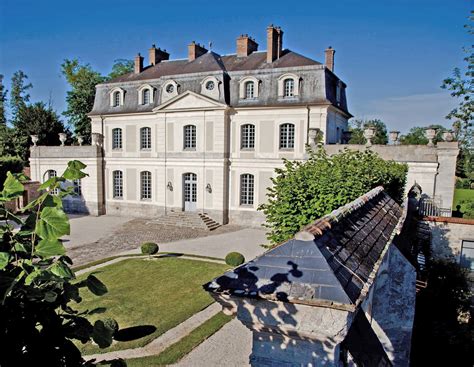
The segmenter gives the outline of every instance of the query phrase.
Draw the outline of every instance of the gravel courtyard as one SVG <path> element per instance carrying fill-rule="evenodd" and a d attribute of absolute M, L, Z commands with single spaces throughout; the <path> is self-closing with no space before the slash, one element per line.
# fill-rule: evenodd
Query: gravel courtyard
<path fill-rule="evenodd" d="M 265 243 L 265 231 L 261 229 L 252 229 L 234 225 L 228 225 L 222 226 L 213 231 L 208 231 L 183 227 L 170 226 L 153 223 L 149 219 L 114 217 L 105 215 L 100 217 L 84 216 L 70 216 L 71 230 L 71 235 L 66 237 L 64 243 L 67 249 L 68 256 L 72 258 L 75 266 L 126 252 L 134 252 L 144 241 L 152 241 L 160 244 L 160 251 L 172 251 L 189 253 L 207 256 L 224 257 L 227 252 L 234 251 L 242 252 L 247 259 L 253 258 L 264 251 L 260 244 Z"/>

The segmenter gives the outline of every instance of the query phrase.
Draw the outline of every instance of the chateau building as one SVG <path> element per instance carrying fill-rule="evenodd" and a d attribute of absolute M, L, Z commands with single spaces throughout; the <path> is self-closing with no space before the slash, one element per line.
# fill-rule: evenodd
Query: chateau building
<path fill-rule="evenodd" d="M 270 25 L 267 29 L 267 51 L 259 51 L 257 42 L 247 35 L 241 35 L 236 41 L 236 54 L 222 56 L 194 42 L 188 45 L 188 59 L 170 60 L 167 52 L 153 45 L 149 50 L 149 65 L 144 67 L 144 58 L 138 53 L 133 72 L 96 86 L 96 95 L 93 109 L 90 113 L 94 138 L 103 147 L 103 152 L 89 147 L 63 147 L 55 154 L 50 153 L 59 147 L 37 147 L 32 152 L 33 179 L 42 180 L 44 175 L 56 174 L 51 167 L 55 156 L 59 165 L 65 165 L 68 157 L 72 158 L 82 149 L 77 158 L 83 160 L 90 154 L 99 161 L 90 168 L 94 173 L 80 185 L 81 193 L 85 197 L 87 191 L 96 197 L 84 199 L 88 211 L 95 214 L 132 215 L 153 217 L 172 211 L 191 211 L 204 212 L 220 223 L 235 222 L 246 224 L 255 224 L 263 221 L 263 215 L 255 209 L 264 202 L 275 168 L 282 166 L 282 159 L 303 160 L 309 137 L 309 131 L 319 129 L 327 144 L 341 142 L 343 132 L 348 130 L 348 111 L 345 92 L 346 86 L 334 73 L 334 49 L 327 48 L 325 65 L 283 47 L 283 30 Z M 48 167 L 42 165 L 46 160 L 38 158 L 48 158 Z"/>

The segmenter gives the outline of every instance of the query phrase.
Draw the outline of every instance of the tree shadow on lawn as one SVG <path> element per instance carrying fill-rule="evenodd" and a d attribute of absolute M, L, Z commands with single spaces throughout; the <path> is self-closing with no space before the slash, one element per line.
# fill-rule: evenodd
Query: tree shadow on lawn
<path fill-rule="evenodd" d="M 135 340 L 149 335 L 155 332 L 158 329 L 153 325 L 142 325 L 136 326 L 121 329 L 116 332 L 114 336 L 114 340 L 122 342 Z"/>

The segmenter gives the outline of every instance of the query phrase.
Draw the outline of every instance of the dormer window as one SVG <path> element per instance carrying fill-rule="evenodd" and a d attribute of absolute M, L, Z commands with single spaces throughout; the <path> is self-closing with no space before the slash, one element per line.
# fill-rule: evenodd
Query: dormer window
<path fill-rule="evenodd" d="M 294 80 L 292 79 L 285 79 L 283 83 L 284 85 L 284 97 L 293 97 L 294 95 Z"/>
<path fill-rule="evenodd" d="M 141 86 L 137 89 L 138 93 L 138 103 L 141 105 L 146 105 L 150 104 L 154 102 L 154 89 L 151 85 L 147 84 Z"/>
<path fill-rule="evenodd" d="M 283 75 L 279 77 L 278 82 L 278 98 L 291 98 L 299 96 L 300 84 L 300 79 L 297 75 L 288 73 Z"/>
<path fill-rule="evenodd" d="M 166 88 L 166 92 L 169 94 L 170 94 L 174 92 L 174 85 L 172 84 L 168 84 Z"/>
<path fill-rule="evenodd" d="M 118 107 L 123 105 L 124 103 L 124 96 L 125 92 L 122 88 L 116 87 L 109 92 L 110 96 L 110 106 L 113 107 Z"/>
<path fill-rule="evenodd" d="M 178 84 L 173 80 L 169 80 L 162 86 L 161 97 L 161 103 L 163 103 L 178 95 Z"/>
<path fill-rule="evenodd" d="M 201 81 L 201 94 L 207 96 L 216 100 L 219 100 L 220 96 L 219 85 L 220 82 L 216 77 L 212 76 L 208 76 Z"/>
<path fill-rule="evenodd" d="M 245 99 L 250 99 L 254 98 L 254 82 L 252 81 L 247 81 L 245 84 Z"/>
<path fill-rule="evenodd" d="M 210 91 L 212 91 L 214 89 L 215 85 L 214 81 L 208 81 L 206 84 L 206 89 Z"/>
<path fill-rule="evenodd" d="M 239 91 L 240 99 L 251 100 L 257 99 L 259 94 L 259 87 L 260 81 L 254 77 L 248 76 L 249 77 L 245 77 L 239 81 L 240 85 Z"/>

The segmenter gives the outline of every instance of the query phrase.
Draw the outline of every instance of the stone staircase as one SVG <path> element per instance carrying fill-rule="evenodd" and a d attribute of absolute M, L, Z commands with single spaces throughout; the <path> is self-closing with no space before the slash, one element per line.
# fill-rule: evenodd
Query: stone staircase
<path fill-rule="evenodd" d="M 147 223 L 184 227 L 206 230 L 211 231 L 221 226 L 221 225 L 208 216 L 207 213 L 187 212 L 170 212 L 166 215 L 160 216 L 153 220 Z"/>

